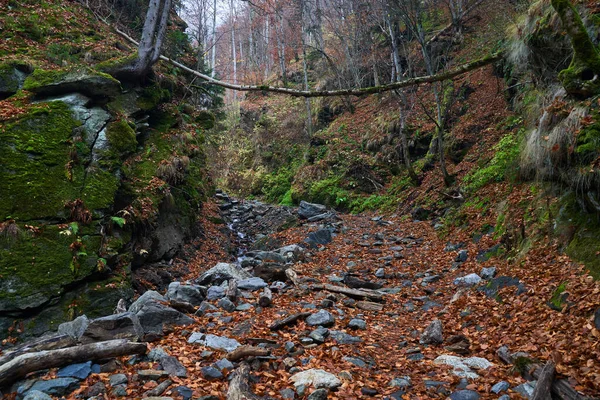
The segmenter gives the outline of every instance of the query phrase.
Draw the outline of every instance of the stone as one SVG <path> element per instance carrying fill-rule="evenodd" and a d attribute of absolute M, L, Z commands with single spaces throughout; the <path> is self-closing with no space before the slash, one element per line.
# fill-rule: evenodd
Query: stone
<path fill-rule="evenodd" d="M 450 355 L 441 355 L 434 360 L 434 364 L 448 365 L 453 367 L 453 374 L 462 378 L 475 379 L 479 378 L 478 374 L 474 372 L 471 368 L 479 370 L 486 370 L 494 365 L 487 360 L 479 357 L 472 357 L 466 358 Z"/>
<path fill-rule="evenodd" d="M 390 387 L 408 388 L 412 385 L 411 380 L 409 376 L 403 376 L 405 377 L 396 378 L 392 379 L 389 384 Z"/>
<path fill-rule="evenodd" d="M 293 342 L 289 341 L 287 342 L 286 342 L 284 346 L 287 352 L 290 353 L 294 351 L 295 349 L 295 344 Z"/>
<path fill-rule="evenodd" d="M 97 382 L 91 386 L 86 390 L 85 395 L 86 397 L 90 397 L 99 396 L 105 393 L 106 393 L 106 387 L 103 382 Z"/>
<path fill-rule="evenodd" d="M 215 380 L 222 379 L 223 375 L 220 370 L 212 366 L 208 366 L 206 367 L 202 367 L 201 369 L 201 373 L 204 378 L 210 381 L 211 380 Z"/>
<path fill-rule="evenodd" d="M 178 311 L 163 304 L 167 300 L 156 291 L 147 291 L 130 306 L 129 311 L 136 314 L 143 329 L 144 335 L 161 336 L 163 333 L 164 326 L 175 325 L 189 325 L 195 322 L 193 319 Z"/>
<path fill-rule="evenodd" d="M 109 376 L 109 380 L 110 386 L 112 387 L 123 384 L 127 384 L 128 383 L 128 379 L 126 375 L 124 374 L 117 374 Z"/>
<path fill-rule="evenodd" d="M 65 396 L 69 394 L 80 387 L 79 379 L 66 377 L 64 378 L 58 378 L 42 381 L 36 381 L 31 388 L 30 391 L 39 391 L 49 395 L 56 396 Z"/>
<path fill-rule="evenodd" d="M 214 366 L 221 371 L 226 370 L 226 371 L 230 371 L 234 369 L 234 364 L 230 361 L 225 358 L 223 358 L 215 363 Z"/>
<path fill-rule="evenodd" d="M 291 357 L 286 357 L 286 358 L 282 360 L 282 364 L 283 364 L 286 370 L 288 370 L 297 365 L 298 364 L 297 360 Z"/>
<path fill-rule="evenodd" d="M 339 344 L 353 344 L 362 342 L 362 339 L 359 337 L 353 336 L 341 331 L 330 331 L 330 336 Z"/>
<path fill-rule="evenodd" d="M 192 389 L 191 389 L 186 386 L 179 386 L 174 389 L 174 390 L 177 394 L 183 398 L 183 400 L 188 400 L 192 399 L 193 393 Z"/>
<path fill-rule="evenodd" d="M 290 377 L 290 380 L 294 383 L 295 387 L 302 385 L 308 386 L 312 386 L 318 389 L 319 388 L 334 389 L 341 386 L 342 382 L 334 375 L 321 369 L 311 369 L 297 373 Z"/>
<path fill-rule="evenodd" d="M 87 378 L 91 374 L 92 370 L 91 371 L 92 361 L 87 361 L 89 362 L 74 364 L 70 365 L 63 368 L 59 369 L 57 373 L 57 377 L 71 377 L 76 378 L 82 380 Z"/>
<path fill-rule="evenodd" d="M 449 397 L 452 400 L 479 400 L 480 396 L 477 392 L 470 390 L 460 390 L 451 394 Z"/>
<path fill-rule="evenodd" d="M 523 283 L 519 279 L 515 277 L 501 276 L 489 280 L 487 284 L 479 287 L 478 290 L 484 292 L 487 297 L 493 298 L 499 300 L 498 291 L 501 289 L 508 287 L 516 287 L 516 294 L 519 295 L 526 292 L 527 290 Z"/>
<path fill-rule="evenodd" d="M 287 388 L 286 388 L 279 391 L 280 394 L 283 399 L 295 399 L 296 394 L 293 389 Z"/>
<path fill-rule="evenodd" d="M 262 279 L 258 277 L 254 277 L 242 280 L 241 280 L 237 282 L 237 287 L 242 290 L 246 290 L 253 291 L 259 290 L 267 286 L 267 283 Z"/>
<path fill-rule="evenodd" d="M 223 263 L 219 263 L 212 268 L 202 274 L 196 281 L 201 285 L 206 285 L 210 284 L 217 285 L 225 281 L 229 281 L 231 279 L 235 279 L 239 281 L 251 278 L 251 275 L 236 264 Z"/>
<path fill-rule="evenodd" d="M 385 270 L 384 268 L 378 268 L 375 273 L 375 276 L 378 278 L 382 279 L 386 277 Z"/>
<path fill-rule="evenodd" d="M 187 284 L 183 284 L 180 282 L 171 282 L 168 287 L 168 289 L 165 297 L 169 300 L 175 300 L 185 302 L 195 306 L 199 306 L 204 299 L 200 286 L 196 285 Z"/>
<path fill-rule="evenodd" d="M 220 308 L 226 311 L 231 312 L 235 311 L 236 307 L 236 306 L 232 301 L 225 297 L 219 300 L 217 304 L 219 308 Z"/>
<path fill-rule="evenodd" d="M 147 355 L 147 356 L 150 361 L 159 362 L 164 358 L 168 357 L 170 355 L 161 347 L 160 346 L 153 348 Z"/>
<path fill-rule="evenodd" d="M 180 363 L 176 357 L 172 356 L 168 356 L 161 359 L 160 363 L 164 371 L 168 373 L 169 375 L 182 378 L 187 377 L 187 369 Z"/>
<path fill-rule="evenodd" d="M 207 295 L 207 300 L 216 300 L 225 297 L 225 288 L 221 286 L 212 286 L 208 288 Z"/>
<path fill-rule="evenodd" d="M 600 331 L 600 308 L 599 308 L 595 311 L 594 318 L 594 322 L 596 329 L 599 329 Z"/>
<path fill-rule="evenodd" d="M 140 380 L 145 381 L 157 381 L 164 377 L 168 376 L 168 373 L 165 371 L 150 369 L 145 369 L 143 370 L 138 370 L 137 373 Z"/>
<path fill-rule="evenodd" d="M 424 331 L 421 335 L 420 342 L 422 344 L 440 344 L 443 342 L 442 325 L 441 320 L 435 319 L 437 320 L 432 321 L 428 327 Z"/>
<path fill-rule="evenodd" d="M 300 218 L 307 219 L 325 213 L 327 210 L 325 205 L 317 204 L 313 203 L 309 203 L 305 201 L 301 201 L 298 210 L 298 214 Z"/>
<path fill-rule="evenodd" d="M 335 320 L 333 316 L 327 310 L 321 310 L 309 316 L 306 320 L 307 325 L 312 326 L 317 326 L 330 327 L 335 324 Z"/>
<path fill-rule="evenodd" d="M 212 349 L 223 350 L 230 352 L 241 346 L 237 340 L 219 336 L 211 334 L 193 333 L 188 340 L 188 343 L 197 343 L 212 348 Z"/>
<path fill-rule="evenodd" d="M 501 396 L 497 399 L 500 400 L 510 400 L 510 396 L 505 394 Z"/>
<path fill-rule="evenodd" d="M 482 280 L 482 279 L 479 275 L 475 273 L 472 273 L 465 276 L 461 277 L 455 279 L 453 283 L 458 286 L 466 286 L 466 287 L 478 285 Z"/>
<path fill-rule="evenodd" d="M 362 387 L 361 389 L 361 393 L 366 396 L 374 396 L 378 394 L 378 392 L 376 389 L 368 387 Z"/>
<path fill-rule="evenodd" d="M 513 390 L 519 393 L 524 397 L 528 399 L 532 397 L 537 383 L 537 381 L 533 381 L 531 382 L 527 382 L 523 384 L 516 386 Z"/>
<path fill-rule="evenodd" d="M 142 339 L 144 331 L 137 315 L 129 312 L 111 315 L 93 320 L 89 324 L 83 335 L 81 336 L 80 341 L 83 343 L 89 343 L 117 339 L 128 339 L 133 341 L 137 341 Z"/>
<path fill-rule="evenodd" d="M 460 250 L 457 255 L 455 259 L 456 262 L 462 262 L 460 263 L 467 261 L 468 257 L 468 251 L 466 250 Z"/>
<path fill-rule="evenodd" d="M 127 392 L 127 386 L 124 384 L 120 384 L 122 385 L 118 385 L 112 388 L 112 394 L 117 397 L 125 397 L 128 395 Z"/>
<path fill-rule="evenodd" d="M 244 303 L 235 307 L 235 311 L 244 312 L 242 311 L 247 311 L 253 308 L 253 305 L 252 305 L 248 303 Z"/>
<path fill-rule="evenodd" d="M 31 75 L 26 78 L 23 88 L 40 96 L 53 96 L 70 93 L 81 93 L 87 96 L 94 97 L 115 97 L 121 93 L 121 83 L 107 74 L 102 74 L 88 67 L 84 67 L 58 73 L 47 71 L 37 70 Z"/>
<path fill-rule="evenodd" d="M 367 368 L 368 366 L 368 364 L 363 360 L 357 357 L 343 357 L 342 359 L 345 361 L 350 363 L 360 368 Z"/>
<path fill-rule="evenodd" d="M 348 328 L 353 329 L 359 330 L 363 330 L 366 329 L 366 323 L 364 320 L 356 318 L 353 319 L 348 322 Z"/>
<path fill-rule="evenodd" d="M 59 325 L 58 329 L 58 333 L 62 335 L 67 335 L 71 337 L 76 340 L 79 340 L 86 330 L 90 322 L 87 316 L 83 315 L 76 318 L 72 321 L 66 322 Z"/>
<path fill-rule="evenodd" d="M 510 388 L 510 384 L 508 382 L 504 381 L 501 381 L 492 386 L 491 391 L 496 394 L 506 391 Z"/>
<path fill-rule="evenodd" d="M 330 243 L 333 239 L 332 234 L 330 230 L 325 228 L 326 229 L 321 229 L 315 232 L 309 233 L 308 238 L 304 241 L 311 247 L 316 248 L 320 245 L 326 245 Z"/>
<path fill-rule="evenodd" d="M 482 268 L 480 275 L 482 279 L 487 280 L 494 278 L 496 274 L 496 267 L 490 267 L 486 268 Z"/>
<path fill-rule="evenodd" d="M 427 276 L 422 279 L 422 282 L 427 283 L 433 283 L 438 281 L 442 278 L 441 277 L 440 275 L 429 275 L 431 276 Z"/>
<path fill-rule="evenodd" d="M 322 388 L 314 390 L 308 397 L 307 400 L 326 400 L 328 395 L 328 390 L 323 388 Z"/>
<path fill-rule="evenodd" d="M 52 397 L 45 393 L 38 390 L 32 390 L 28 391 L 23 399 L 24 400 L 52 400 Z"/>

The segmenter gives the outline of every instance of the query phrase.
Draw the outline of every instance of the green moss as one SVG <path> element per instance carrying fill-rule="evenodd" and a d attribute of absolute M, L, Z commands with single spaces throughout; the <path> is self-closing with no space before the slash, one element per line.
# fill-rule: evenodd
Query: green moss
<path fill-rule="evenodd" d="M 126 120 L 121 119 L 110 123 L 107 127 L 106 135 L 111 147 L 111 149 L 117 152 L 119 156 L 122 156 L 134 152 L 137 146 L 137 142 L 135 132 Z"/>
<path fill-rule="evenodd" d="M 117 176 L 107 171 L 100 169 L 95 169 L 88 172 L 81 195 L 81 198 L 88 209 L 94 210 L 110 208 L 112 205 L 120 182 Z"/>
<path fill-rule="evenodd" d="M 25 80 L 23 89 L 28 90 L 34 90 L 40 87 L 49 85 L 58 82 L 63 79 L 69 74 L 70 70 L 49 70 L 37 69 Z"/>
<path fill-rule="evenodd" d="M 552 295 L 550 302 L 555 308 L 556 309 L 562 309 L 563 306 L 565 302 L 565 298 L 562 293 L 566 290 L 567 282 L 562 282 L 555 290 Z"/>
<path fill-rule="evenodd" d="M 214 115 L 212 112 L 208 111 L 200 111 L 198 115 L 196 116 L 195 121 L 202 129 L 209 130 L 213 128 L 215 124 L 216 120 Z"/>
<path fill-rule="evenodd" d="M 95 69 L 111 75 L 125 66 L 130 65 L 137 60 L 138 56 L 138 52 L 136 52 L 124 57 L 120 57 L 104 61 L 95 65 Z"/>
<path fill-rule="evenodd" d="M 155 108 L 160 104 L 169 101 L 171 98 L 171 93 L 169 90 L 161 88 L 157 85 L 153 85 L 145 88 L 141 93 L 137 101 L 137 106 L 142 110 L 147 111 L 151 110 Z"/>

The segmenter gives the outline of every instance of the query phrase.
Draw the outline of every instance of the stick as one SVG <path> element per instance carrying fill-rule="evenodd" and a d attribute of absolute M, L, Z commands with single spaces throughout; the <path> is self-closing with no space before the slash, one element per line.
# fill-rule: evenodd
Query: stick
<path fill-rule="evenodd" d="M 249 381 L 249 376 L 250 368 L 247 363 L 243 362 L 233 373 L 233 377 L 231 380 L 227 394 L 227 400 L 258 400 L 262 399 L 261 397 L 256 395 L 251 391 Z"/>
<path fill-rule="evenodd" d="M 304 313 L 300 313 L 294 314 L 285 318 L 281 320 L 276 321 L 268 328 L 271 330 L 278 330 L 285 326 L 290 325 L 301 319 L 305 319 L 312 314 L 309 312 L 302 312 Z"/>
<path fill-rule="evenodd" d="M 113 340 L 71 347 L 55 350 L 46 350 L 34 353 L 23 354 L 0 366 L 0 387 L 4 387 L 29 373 L 43 369 L 59 367 L 70 364 L 94 360 L 118 357 L 123 355 L 136 354 L 145 354 L 147 350 L 146 343 L 137 343 L 131 342 L 126 339 Z"/>
<path fill-rule="evenodd" d="M 555 365 L 550 359 L 545 365 L 539 375 L 538 380 L 531 399 L 534 400 L 552 400 L 551 389 L 554 377 L 555 371 Z"/>
<path fill-rule="evenodd" d="M 368 311 L 382 311 L 383 309 L 383 305 L 379 303 L 377 303 L 366 301 L 360 301 L 356 303 L 356 307 L 363 310 Z"/>
<path fill-rule="evenodd" d="M 311 286 L 313 290 L 325 290 L 338 293 L 344 294 L 350 297 L 362 299 L 367 299 L 372 300 L 378 302 L 383 302 L 383 294 L 367 289 L 354 289 L 328 284 L 319 284 Z"/>
<path fill-rule="evenodd" d="M 235 362 L 247 357 L 262 357 L 271 355 L 268 349 L 247 345 L 239 347 L 226 355 L 226 359 L 232 362 Z"/>
<path fill-rule="evenodd" d="M 265 287 L 259 298 L 258 304 L 262 307 L 267 307 L 271 305 L 272 303 L 272 294 L 271 290 L 267 287 Z"/>
<path fill-rule="evenodd" d="M 0 359 L 0 366 L 23 354 L 45 350 L 52 350 L 69 347 L 76 345 L 77 341 L 68 335 L 60 335 L 47 338 L 42 338 L 26 344 L 3 355 Z"/>

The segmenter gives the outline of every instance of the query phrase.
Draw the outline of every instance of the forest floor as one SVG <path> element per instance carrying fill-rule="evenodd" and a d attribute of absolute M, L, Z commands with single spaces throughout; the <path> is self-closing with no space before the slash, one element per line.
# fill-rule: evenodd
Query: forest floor
<path fill-rule="evenodd" d="M 532 250 L 524 257 L 510 261 L 492 255 L 497 242 L 491 233 L 474 236 L 468 232 L 456 231 L 444 238 L 427 222 L 411 221 L 393 216 L 384 218 L 364 215 L 340 215 L 332 242 L 310 251 L 305 260 L 292 265 L 303 284 L 274 293 L 272 307 L 256 307 L 258 292 L 239 302 L 253 305 L 248 310 L 227 312 L 223 309 L 195 317 L 195 325 L 176 328 L 157 342 L 148 344 L 152 348 L 160 346 L 188 369 L 186 378 L 169 377 L 173 383 L 160 394 L 178 399 L 178 387 L 185 386 L 193 392 L 193 398 L 208 396 L 224 397 L 228 389 L 227 370 L 220 379 L 210 379 L 202 369 L 224 358 L 226 353 L 187 342 L 191 333 L 200 332 L 235 339 L 241 344 L 267 343 L 274 357 L 254 364 L 255 393 L 276 398 L 293 395 L 291 377 L 296 371 L 317 368 L 336 375 L 342 384 L 329 398 L 444 398 L 460 389 L 472 390 L 484 398 L 497 398 L 503 394 L 517 399 L 525 381 L 514 367 L 502 363 L 495 352 L 504 344 L 513 352 L 525 352 L 542 363 L 554 359 L 559 376 L 567 378 L 573 387 L 589 395 L 600 395 L 600 334 L 593 315 L 599 304 L 600 284 L 552 246 Z M 339 279 L 349 273 L 366 281 L 382 283 L 385 292 L 382 312 L 358 309 L 356 302 L 342 295 L 309 289 L 319 283 L 345 286 Z M 83 396 L 100 380 L 110 389 L 110 377 L 120 372 L 128 376 L 127 398 L 140 398 L 159 384 L 153 380 L 145 382 L 138 377 L 139 370 L 160 368 L 158 362 L 144 361 L 132 365 L 123 359 L 118 368 L 111 373 L 92 374 L 72 396 Z M 221 225 L 206 223 L 206 238 L 186 265 L 193 279 L 219 261 L 231 262 L 232 258 L 223 251 L 226 238 Z M 273 322 L 295 313 L 304 312 L 316 313 L 320 309 L 327 310 L 335 321 L 323 343 L 306 340 L 316 327 L 302 321 L 277 331 L 268 329 Z M 493 365 L 484 370 L 471 370 L 479 378 L 463 381 L 451 367 L 434 360 L 443 355 L 484 358 Z M 282 245 L 303 243 L 308 234 L 323 228 L 317 223 L 304 223 L 271 236 Z M 455 284 L 455 279 L 473 273 L 480 274 L 485 267 L 495 267 L 495 278 L 471 287 Z M 444 344 L 421 344 L 422 333 L 435 318 L 442 321 Z M 510 390 L 497 394 L 491 388 L 500 381 L 508 382 Z M 519 284 L 490 291 L 500 279 Z M 355 318 L 365 322 L 364 329 L 351 329 L 348 325 Z M 216 205 L 207 205 L 205 212 L 218 218 Z M 286 349 L 286 341 L 296 344 L 293 350 Z"/>

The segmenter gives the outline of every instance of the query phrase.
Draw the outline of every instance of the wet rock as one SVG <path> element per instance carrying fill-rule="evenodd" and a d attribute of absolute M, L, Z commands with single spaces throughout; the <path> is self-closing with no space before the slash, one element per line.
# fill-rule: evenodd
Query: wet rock
<path fill-rule="evenodd" d="M 258 277 L 253 277 L 251 278 L 245 279 L 237 282 L 237 286 L 239 289 L 253 291 L 259 290 L 267 286 L 267 283 L 262 279 Z"/>
<path fill-rule="evenodd" d="M 62 335 L 68 335 L 74 339 L 79 340 L 86 330 L 90 322 L 88 318 L 84 315 L 83 315 L 76 318 L 72 321 L 67 322 L 60 324 L 58 329 L 58 333 Z"/>
<path fill-rule="evenodd" d="M 359 337 L 353 336 L 341 331 L 330 331 L 330 334 L 331 338 L 339 344 L 353 344 L 362 342 L 362 339 Z"/>
<path fill-rule="evenodd" d="M 219 300 L 217 304 L 219 308 L 220 308 L 226 311 L 231 312 L 235 311 L 236 307 L 236 306 L 232 301 L 227 298 L 224 297 Z"/>
<path fill-rule="evenodd" d="M 70 378 L 58 378 L 42 381 L 38 381 L 34 383 L 30 390 L 31 391 L 39 391 L 49 395 L 56 396 L 65 396 L 69 394 L 75 390 L 79 388 L 80 384 L 78 379 L 74 378 Z"/>
<path fill-rule="evenodd" d="M 196 306 L 200 305 L 204 299 L 200 286 L 196 285 L 183 284 L 180 282 L 173 282 L 169 284 L 168 290 L 166 296 L 167 299 L 172 300 L 182 301 Z"/>
<path fill-rule="evenodd" d="M 494 278 L 496 274 L 496 267 L 489 267 L 487 268 L 482 268 L 481 272 L 480 273 L 481 278 L 487 280 Z"/>
<path fill-rule="evenodd" d="M 112 387 L 123 384 L 127 384 L 128 383 L 128 379 L 126 375 L 124 374 L 117 374 L 109 376 L 109 380 L 110 386 Z"/>
<path fill-rule="evenodd" d="M 504 381 L 501 381 L 492 386 L 491 391 L 496 394 L 506 391 L 510 388 L 510 384 L 508 382 Z"/>
<path fill-rule="evenodd" d="M 143 337 L 144 331 L 137 315 L 130 312 L 112 315 L 92 320 L 89 324 L 84 333 L 79 340 L 83 343 L 88 343 L 116 339 L 128 339 L 134 341 L 138 341 Z"/>
<path fill-rule="evenodd" d="M 212 349 L 223 350 L 230 352 L 234 350 L 240 346 L 240 344 L 237 340 L 219 336 L 211 334 L 193 333 L 188 340 L 188 343 L 197 343 L 212 348 Z"/>
<path fill-rule="evenodd" d="M 216 285 L 234 278 L 239 281 L 251 278 L 252 276 L 235 264 L 223 263 L 219 263 L 212 268 L 201 275 L 197 281 L 200 285 L 206 285 L 211 284 Z"/>
<path fill-rule="evenodd" d="M 460 390 L 451 394 L 449 397 L 452 400 L 479 400 L 480 396 L 477 392 L 470 390 Z"/>
<path fill-rule="evenodd" d="M 442 325 L 441 320 L 435 319 L 437 320 L 432 321 L 422 334 L 420 340 L 420 344 L 440 344 L 443 342 Z"/>
<path fill-rule="evenodd" d="M 301 386 L 299 385 L 312 386 L 318 388 L 334 389 L 338 387 L 342 384 L 340 380 L 334 375 L 330 373 L 320 369 L 311 369 L 297 373 L 290 377 L 290 379 L 296 387 Z"/>
<path fill-rule="evenodd" d="M 65 367 L 58 370 L 57 375 L 59 377 L 71 377 L 76 378 L 82 380 L 86 378 L 90 375 L 92 371 L 91 367 L 93 362 L 89 361 L 84 363 L 73 364 Z"/>
<path fill-rule="evenodd" d="M 478 285 L 481 281 L 482 280 L 480 276 L 476 273 L 472 273 L 465 276 L 461 277 L 455 279 L 453 283 L 458 286 L 463 286 L 468 287 Z"/>
<path fill-rule="evenodd" d="M 305 201 L 301 201 L 298 210 L 298 214 L 301 218 L 306 219 L 319 215 L 324 214 L 327 210 L 325 205 L 317 204 L 313 203 L 309 203 Z"/>
<path fill-rule="evenodd" d="M 176 357 L 168 356 L 161 359 L 160 363 L 164 371 L 168 373 L 169 375 L 182 378 L 187 377 L 187 369 L 180 363 Z"/>
<path fill-rule="evenodd" d="M 211 366 L 209 366 L 201 368 L 201 373 L 204 378 L 210 381 L 215 380 L 222 379 L 223 375 L 220 370 L 216 368 Z"/>
<path fill-rule="evenodd" d="M 327 399 L 328 394 L 328 390 L 326 389 L 321 388 L 314 391 L 308 396 L 307 400 L 323 400 Z"/>
<path fill-rule="evenodd" d="M 45 393 L 38 390 L 30 390 L 25 396 L 22 400 L 52 400 L 52 397 Z"/>
<path fill-rule="evenodd" d="M 312 326 L 317 326 L 330 327 L 335 324 L 335 320 L 333 316 L 327 310 L 321 310 L 316 313 L 309 316 L 306 320 L 307 325 Z"/>

